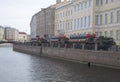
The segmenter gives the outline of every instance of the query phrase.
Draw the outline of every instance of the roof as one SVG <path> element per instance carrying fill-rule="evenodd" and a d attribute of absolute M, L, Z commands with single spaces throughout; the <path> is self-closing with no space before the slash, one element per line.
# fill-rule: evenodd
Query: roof
<path fill-rule="evenodd" d="M 19 32 L 19 34 L 27 34 L 24 32 Z"/>

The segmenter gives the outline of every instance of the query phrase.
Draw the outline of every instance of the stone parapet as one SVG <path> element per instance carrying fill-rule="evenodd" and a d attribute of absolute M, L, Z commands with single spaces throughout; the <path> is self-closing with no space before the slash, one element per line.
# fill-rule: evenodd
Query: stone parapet
<path fill-rule="evenodd" d="M 40 46 L 32 46 L 20 45 L 15 45 L 14 43 L 13 48 L 13 50 L 16 51 L 29 54 L 37 55 L 41 55 L 41 51 L 42 51 Z"/>
<path fill-rule="evenodd" d="M 13 48 L 13 50 L 25 53 L 39 55 L 49 57 L 60 59 L 71 61 L 82 63 L 88 64 L 89 62 L 92 65 L 103 66 L 105 67 L 116 68 L 120 69 L 120 52 L 108 51 L 99 51 L 91 50 L 87 50 L 68 48 L 59 48 L 45 47 L 41 47 L 43 48 L 36 46 L 32 46 L 18 45 L 14 45 Z"/>

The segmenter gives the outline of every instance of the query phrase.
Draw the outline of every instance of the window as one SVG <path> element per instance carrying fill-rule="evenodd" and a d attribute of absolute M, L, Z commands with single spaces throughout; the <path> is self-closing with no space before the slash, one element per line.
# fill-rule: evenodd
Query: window
<path fill-rule="evenodd" d="M 85 2 L 85 8 L 87 8 L 87 2 Z"/>
<path fill-rule="evenodd" d="M 102 6 L 103 4 L 103 0 L 96 0 L 96 6 Z"/>
<path fill-rule="evenodd" d="M 117 23 L 120 23 L 120 10 L 118 11 L 117 12 Z"/>
<path fill-rule="evenodd" d="M 91 7 L 91 0 L 89 0 L 89 7 Z"/>
<path fill-rule="evenodd" d="M 78 20 L 76 18 L 76 27 L 75 27 L 77 30 L 78 23 L 77 22 Z"/>
<path fill-rule="evenodd" d="M 109 23 L 113 23 L 114 18 L 113 20 L 114 17 L 113 14 L 115 13 L 111 12 L 111 22 Z"/>
<path fill-rule="evenodd" d="M 101 32 L 98 32 L 98 37 L 101 36 Z"/>
<path fill-rule="evenodd" d="M 102 15 L 96 15 L 95 19 L 96 23 L 94 24 L 98 25 L 102 25 Z"/>
<path fill-rule="evenodd" d="M 83 18 L 81 18 L 81 27 L 83 27 Z"/>
<path fill-rule="evenodd" d="M 110 31 L 110 37 L 113 37 L 113 31 Z"/>
<path fill-rule="evenodd" d="M 64 16 L 64 11 L 63 13 L 63 18 Z"/>
<path fill-rule="evenodd" d="M 88 16 L 88 27 L 90 27 L 91 18 L 92 17 Z"/>
<path fill-rule="evenodd" d="M 99 15 L 96 15 L 95 20 L 95 22 L 96 20 L 95 25 L 99 25 L 98 19 L 99 21 Z"/>
<path fill-rule="evenodd" d="M 103 4 L 103 0 L 101 0 L 101 7 Z"/>
<path fill-rule="evenodd" d="M 87 17 L 85 15 L 84 23 L 84 27 L 86 27 L 86 23 Z"/>
<path fill-rule="evenodd" d="M 62 30 L 64 30 L 64 20 L 62 23 Z"/>
<path fill-rule="evenodd" d="M 100 36 L 102 36 L 102 32 L 100 32 Z"/>
<path fill-rule="evenodd" d="M 98 38 L 98 32 L 95 32 L 95 33 Z"/>
<path fill-rule="evenodd" d="M 70 9 L 69 12 L 70 15 L 72 15 L 72 9 Z"/>
<path fill-rule="evenodd" d="M 102 15 L 100 15 L 100 25 L 102 25 Z"/>
<path fill-rule="evenodd" d="M 70 14 L 70 9 L 68 12 L 68 17 Z"/>
<path fill-rule="evenodd" d="M 71 31 L 72 29 L 72 19 L 71 21 Z"/>
<path fill-rule="evenodd" d="M 67 22 L 65 22 L 65 26 L 68 27 Z"/>
<path fill-rule="evenodd" d="M 79 28 L 81 28 L 81 18 L 79 18 Z"/>
<path fill-rule="evenodd" d="M 68 14 L 66 10 L 66 12 L 66 17 Z"/>
<path fill-rule="evenodd" d="M 76 13 L 76 6 L 74 6 L 74 10 Z"/>
<path fill-rule="evenodd" d="M 62 28 L 64 31 L 65 26 L 65 22 L 63 22 L 62 24 Z"/>
<path fill-rule="evenodd" d="M 64 28 L 63 28 L 64 30 L 66 26 L 66 22 L 64 22 Z"/>
<path fill-rule="evenodd" d="M 81 3 L 81 9 L 83 9 L 83 3 Z"/>
<path fill-rule="evenodd" d="M 112 3 L 114 0 L 111 0 Z"/>
<path fill-rule="evenodd" d="M 99 0 L 96 0 L 96 6 L 99 6 Z"/>
<path fill-rule="evenodd" d="M 79 10 L 81 10 L 81 3 L 79 3 Z"/>
<path fill-rule="evenodd" d="M 105 33 L 105 37 L 109 36 L 108 35 L 106 30 Z"/>
<path fill-rule="evenodd" d="M 59 30 L 59 23 L 57 27 Z"/>
<path fill-rule="evenodd" d="M 74 31 L 76 28 L 76 19 L 74 19 Z"/>
<path fill-rule="evenodd" d="M 60 26 L 60 30 L 62 30 L 63 26 L 61 21 Z"/>
<path fill-rule="evenodd" d="M 78 13 L 79 9 L 79 4 L 77 4 L 76 6 L 76 10 Z"/>
<path fill-rule="evenodd" d="M 77 30 L 79 27 L 79 17 L 77 20 Z"/>
<path fill-rule="evenodd" d="M 105 4 L 109 3 L 108 2 L 108 0 L 105 0 Z"/>
<path fill-rule="evenodd" d="M 108 14 L 106 12 L 105 17 L 105 24 L 109 23 L 108 22 Z"/>
<path fill-rule="evenodd" d="M 117 30 L 116 33 L 116 40 L 120 40 L 120 30 Z"/>
<path fill-rule="evenodd" d="M 62 13 L 60 13 L 60 17 L 62 17 Z"/>
<path fill-rule="evenodd" d="M 70 22 L 68 22 L 68 27 L 70 31 Z"/>

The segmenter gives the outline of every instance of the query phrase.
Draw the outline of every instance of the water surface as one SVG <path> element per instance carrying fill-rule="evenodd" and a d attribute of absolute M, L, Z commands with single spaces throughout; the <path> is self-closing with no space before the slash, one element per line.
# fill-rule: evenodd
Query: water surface
<path fill-rule="evenodd" d="M 17 52 L 13 52 L 12 47 L 1 46 L 3 47 L 0 47 L 0 82 L 53 82 L 59 81 L 58 82 L 64 81 L 63 82 L 69 81 L 70 82 L 120 82 L 120 70 L 114 69 L 105 68 L 101 67 L 91 66 L 90 69 L 87 65 L 75 63 L 64 61 L 48 58 L 25 54 Z"/>

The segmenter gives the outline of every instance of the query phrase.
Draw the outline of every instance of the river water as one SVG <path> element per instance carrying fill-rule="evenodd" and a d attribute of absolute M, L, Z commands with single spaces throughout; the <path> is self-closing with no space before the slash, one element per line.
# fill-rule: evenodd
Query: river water
<path fill-rule="evenodd" d="M 107 68 L 92 66 L 89 68 L 87 65 L 75 63 L 64 61 L 48 58 L 25 54 L 13 51 L 11 46 L 3 46 L 1 47 L 0 48 L 0 82 L 120 82 L 120 70 Z"/>

